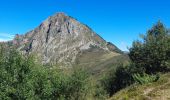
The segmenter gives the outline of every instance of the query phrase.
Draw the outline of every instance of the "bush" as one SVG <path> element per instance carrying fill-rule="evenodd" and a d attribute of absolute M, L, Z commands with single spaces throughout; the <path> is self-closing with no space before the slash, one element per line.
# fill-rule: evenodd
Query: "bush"
<path fill-rule="evenodd" d="M 0 99 L 4 100 L 8 99 L 21 100 L 27 99 L 40 100 L 55 100 L 53 99 L 62 100 L 60 99 L 73 100 L 71 99 L 77 100 L 82 99 L 80 100 L 86 99 L 88 95 L 90 90 L 89 85 L 88 75 L 85 71 L 81 70 L 74 70 L 72 74 L 67 75 L 60 71 L 48 69 L 40 64 L 35 63 L 35 61 L 34 57 L 30 56 L 23 56 L 17 52 L 17 51 L 12 48 L 9 48 L 5 46 L 1 46 L 0 49 Z"/>
<path fill-rule="evenodd" d="M 133 75 L 133 80 L 134 78 L 135 83 L 144 84 L 145 84 L 157 81 L 159 78 L 159 74 L 155 75 L 149 75 L 145 73 L 141 74 L 137 73 Z"/>
<path fill-rule="evenodd" d="M 89 77 L 88 73 L 83 70 L 79 68 L 78 68 L 74 69 L 74 70 L 72 74 L 69 78 L 68 80 L 68 84 L 66 85 L 66 89 L 69 89 L 64 93 L 68 93 L 66 95 L 67 97 L 72 99 L 75 100 L 85 100 L 90 94 L 89 95 L 90 91 L 90 84 Z"/>
<path fill-rule="evenodd" d="M 106 90 L 109 95 L 110 93 L 110 97 L 111 96 L 118 91 L 131 85 L 135 83 L 140 84 L 146 84 L 148 83 L 157 81 L 159 78 L 159 74 L 154 75 L 150 75 L 145 73 L 145 69 L 144 71 L 141 67 L 137 67 L 135 64 L 131 63 L 131 64 L 125 66 L 122 64 L 117 65 L 117 69 L 116 70 L 112 70 L 111 73 L 110 73 L 103 78 L 100 83 L 101 83 L 101 86 L 105 88 L 103 89 Z"/>
<path fill-rule="evenodd" d="M 123 64 L 120 64 L 116 65 L 116 67 L 117 69 L 112 71 L 101 80 L 101 86 L 104 87 L 104 88 L 107 92 L 108 94 L 109 92 L 110 96 L 121 89 L 126 87 L 130 85 L 134 82 L 132 75 L 136 70 L 133 69 L 133 66 L 129 67 L 131 66 L 123 66 Z"/>
<path fill-rule="evenodd" d="M 100 84 L 97 84 L 93 87 L 95 87 L 95 92 L 94 90 L 95 94 L 94 92 L 94 98 L 97 100 L 106 100 L 109 96 L 108 92 L 103 88 L 105 87 Z"/>

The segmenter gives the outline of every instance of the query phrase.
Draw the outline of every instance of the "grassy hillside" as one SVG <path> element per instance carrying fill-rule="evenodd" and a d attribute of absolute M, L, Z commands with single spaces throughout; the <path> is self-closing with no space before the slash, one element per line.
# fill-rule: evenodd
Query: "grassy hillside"
<path fill-rule="evenodd" d="M 97 48 L 94 48 L 87 50 L 83 52 L 79 55 L 78 56 L 76 60 L 76 64 L 73 66 L 77 66 L 82 68 L 82 67 L 88 71 L 90 73 L 94 75 L 98 76 L 102 74 L 104 74 L 104 72 L 108 72 L 111 68 L 113 68 L 115 64 L 120 63 L 126 63 L 130 60 L 129 59 L 128 55 L 124 54 L 122 54 L 114 52 L 106 52 Z M 90 62 L 89 60 L 90 58 Z"/>
<path fill-rule="evenodd" d="M 110 100 L 170 100 L 170 73 L 168 73 L 160 76 L 162 77 L 156 82 L 150 83 L 151 84 L 139 85 L 133 85 L 122 90 L 118 92 L 109 99 Z"/>

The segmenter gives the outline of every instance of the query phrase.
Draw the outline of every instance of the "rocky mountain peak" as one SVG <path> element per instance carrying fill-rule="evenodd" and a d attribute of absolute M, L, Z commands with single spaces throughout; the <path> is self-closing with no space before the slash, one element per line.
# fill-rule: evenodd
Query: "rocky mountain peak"
<path fill-rule="evenodd" d="M 114 45 L 110 44 L 108 48 L 108 43 L 97 34 L 93 31 L 87 26 L 83 24 L 82 24 L 73 18 L 66 15 L 67 14 L 62 13 L 58 13 L 48 18 L 38 27 L 22 36 L 18 36 L 19 38 L 13 40 L 16 42 L 17 39 L 18 44 L 19 44 L 18 49 L 24 53 L 35 53 L 42 61 L 44 63 L 60 64 L 66 66 L 70 66 L 75 63 L 78 58 L 78 56 L 83 55 L 83 52 L 91 50 L 90 52 L 97 52 L 102 51 L 106 53 L 113 52 L 119 53 Z"/>
<path fill-rule="evenodd" d="M 51 16 L 45 20 L 42 24 L 46 25 L 50 24 L 55 25 L 59 25 L 57 26 L 64 24 L 65 21 L 66 23 L 67 19 L 68 21 L 70 17 L 68 16 L 64 13 L 58 13 L 56 14 L 52 16 Z"/>

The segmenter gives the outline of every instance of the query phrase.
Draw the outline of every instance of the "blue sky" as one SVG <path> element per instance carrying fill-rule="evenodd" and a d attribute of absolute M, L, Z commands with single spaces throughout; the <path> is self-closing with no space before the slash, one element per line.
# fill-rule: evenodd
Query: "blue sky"
<path fill-rule="evenodd" d="M 127 46 L 130 47 L 133 40 L 136 40 L 139 36 L 139 34 L 144 33 L 155 24 L 159 19 L 167 26 L 165 27 L 170 27 L 170 0 L 0 0 L 0 41 L 4 41 L 12 39 L 15 34 L 23 34 L 35 28 L 44 20 L 49 16 L 54 14 L 58 12 L 64 12 L 69 15 L 77 19 L 81 22 L 88 25 L 90 27 L 97 33 L 103 37 L 104 39 L 113 43 L 121 49 L 123 50 L 127 50 Z"/>

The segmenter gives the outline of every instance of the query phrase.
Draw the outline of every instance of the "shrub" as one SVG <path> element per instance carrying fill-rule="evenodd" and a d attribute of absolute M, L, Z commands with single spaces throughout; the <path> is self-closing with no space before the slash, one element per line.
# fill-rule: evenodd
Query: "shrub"
<path fill-rule="evenodd" d="M 85 71 L 77 69 L 78 70 L 74 70 L 72 74 L 67 75 L 60 71 L 48 69 L 40 64 L 35 63 L 35 61 L 34 57 L 30 56 L 23 56 L 17 52 L 17 51 L 12 48 L 10 48 L 2 46 L 1 48 L 0 46 L 0 99 L 4 100 L 8 99 L 21 100 L 27 99 L 40 100 L 53 100 L 55 99 L 60 100 L 67 99 L 65 100 L 70 100 L 72 99 L 77 100 L 82 99 L 80 100 L 86 99 L 89 93 L 89 77 L 87 73 Z"/>
<path fill-rule="evenodd" d="M 137 73 L 133 75 L 133 80 L 134 78 L 135 83 L 144 84 L 145 84 L 157 81 L 159 78 L 159 74 L 155 75 L 150 75 L 145 73 L 141 74 Z"/>
<path fill-rule="evenodd" d="M 134 66 L 124 66 L 123 64 L 120 64 L 116 65 L 117 69 L 112 71 L 101 80 L 101 86 L 104 87 L 104 88 L 107 92 L 108 94 L 109 92 L 110 96 L 121 89 L 126 87 L 130 85 L 134 82 L 132 75 L 134 73 L 135 73 L 136 70 L 132 67 Z"/>

